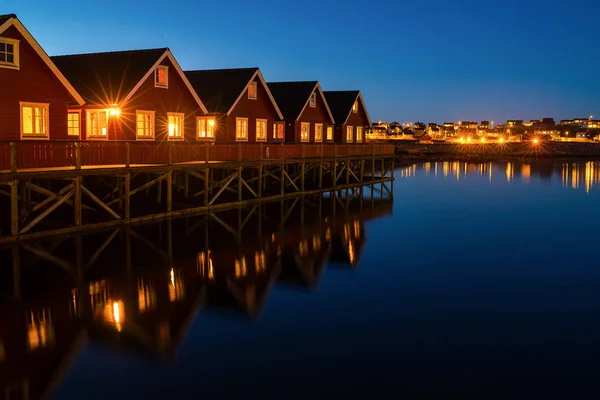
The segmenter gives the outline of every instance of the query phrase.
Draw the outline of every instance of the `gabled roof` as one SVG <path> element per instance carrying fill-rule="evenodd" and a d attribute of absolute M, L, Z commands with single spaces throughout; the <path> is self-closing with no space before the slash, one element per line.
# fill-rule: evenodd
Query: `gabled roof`
<path fill-rule="evenodd" d="M 335 123 L 324 95 L 318 81 L 306 81 L 304 82 L 270 82 L 268 85 L 285 119 L 291 119 L 298 120 L 308 104 L 312 93 L 318 91 L 327 110 L 331 123 Z"/>
<path fill-rule="evenodd" d="M 10 27 L 14 26 L 25 39 L 43 61 L 67 90 L 78 104 L 83 105 L 85 102 L 81 95 L 77 92 L 73 86 L 52 61 L 47 54 L 19 20 L 15 14 L 7 14 L 5 15 L 0 15 L 0 34 L 1 34 Z"/>
<path fill-rule="evenodd" d="M 367 109 L 362 98 L 362 96 L 358 90 L 353 90 L 351 91 L 325 91 L 324 93 L 336 123 L 341 124 L 345 124 L 351 114 L 353 105 L 355 101 L 360 100 L 366 115 L 368 122 L 370 119 Z"/>
<path fill-rule="evenodd" d="M 117 104 L 122 105 L 128 101 L 161 63 L 168 58 L 198 104 L 202 111 L 206 113 L 206 109 L 168 48 L 107 52 L 83 54 L 55 56 L 51 58 L 59 68 L 80 92 L 89 103 L 96 104 Z"/>
<path fill-rule="evenodd" d="M 250 83 L 257 77 L 262 83 L 276 111 L 281 119 L 283 119 L 281 112 L 258 67 L 250 68 L 222 69 L 185 71 L 185 74 L 194 89 L 205 103 L 209 113 L 221 113 L 228 114 L 232 111 L 239 101 Z"/>

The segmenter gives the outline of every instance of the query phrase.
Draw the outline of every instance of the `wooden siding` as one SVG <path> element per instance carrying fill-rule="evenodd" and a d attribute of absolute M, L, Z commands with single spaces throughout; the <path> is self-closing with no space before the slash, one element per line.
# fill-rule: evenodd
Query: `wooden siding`
<path fill-rule="evenodd" d="M 326 142 L 327 126 L 331 124 L 328 113 L 323 100 L 317 92 L 316 99 L 316 107 L 311 107 L 307 104 L 297 121 L 294 120 L 285 122 L 289 123 L 285 126 L 291 125 L 291 130 L 292 132 L 288 135 L 286 131 L 286 142 L 295 143 L 302 143 L 301 138 L 301 122 L 310 123 L 309 137 L 309 141 L 304 143 L 322 143 L 315 141 L 315 130 L 316 132 L 315 124 L 319 123 L 323 125 L 323 133 L 322 131 L 323 142 Z"/>
<path fill-rule="evenodd" d="M 0 36 L 20 40 L 19 47 L 20 69 L 0 68 L 0 140 L 20 140 L 20 102 L 49 103 L 49 129 L 50 139 L 57 140 L 67 139 L 67 105 L 74 100 L 68 91 L 16 28 L 12 26 L 3 32 Z"/>
<path fill-rule="evenodd" d="M 358 111 L 355 113 L 351 112 L 349 117 L 345 124 L 336 124 L 334 130 L 334 143 L 347 143 L 346 136 L 346 129 L 349 125 L 353 127 L 353 143 L 356 143 L 356 126 L 363 126 L 363 132 L 362 143 L 366 142 L 365 141 L 366 130 L 370 125 L 366 112 L 360 101 L 358 101 Z"/>

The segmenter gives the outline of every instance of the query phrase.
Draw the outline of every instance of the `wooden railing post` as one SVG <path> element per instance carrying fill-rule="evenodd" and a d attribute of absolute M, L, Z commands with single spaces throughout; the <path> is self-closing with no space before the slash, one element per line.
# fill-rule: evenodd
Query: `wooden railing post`
<path fill-rule="evenodd" d="M 128 168 L 130 167 L 131 159 L 131 147 L 129 142 L 127 142 L 126 145 L 126 167 Z"/>
<path fill-rule="evenodd" d="M 76 142 L 75 145 L 75 166 L 76 170 L 80 170 L 81 168 L 81 144 L 80 142 Z"/>
<path fill-rule="evenodd" d="M 334 157 L 337 157 L 338 152 L 337 151 L 337 144 L 334 144 Z"/>
<path fill-rule="evenodd" d="M 17 170 L 17 143 L 13 142 L 10 143 L 11 157 L 11 172 L 16 174 Z"/>

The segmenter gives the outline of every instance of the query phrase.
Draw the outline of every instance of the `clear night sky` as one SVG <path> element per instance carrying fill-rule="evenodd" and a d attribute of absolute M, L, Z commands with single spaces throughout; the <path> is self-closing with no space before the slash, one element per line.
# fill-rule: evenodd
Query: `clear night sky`
<path fill-rule="evenodd" d="M 249 1 L 245 0 L 147 0 L 95 1 L 1 0 L 0 14 L 15 12 L 50 55 L 169 46 L 184 69 L 202 69 L 259 66 L 268 81 L 295 80 L 319 80 L 324 90 L 361 89 L 373 120 L 432 121 L 531 119 L 551 116 L 559 119 L 594 115 L 600 119 L 600 0 L 508 0 L 500 1 L 432 0 L 428 1 L 378 0 L 363 1 L 317 0 L 294 1 L 280 0 Z"/>

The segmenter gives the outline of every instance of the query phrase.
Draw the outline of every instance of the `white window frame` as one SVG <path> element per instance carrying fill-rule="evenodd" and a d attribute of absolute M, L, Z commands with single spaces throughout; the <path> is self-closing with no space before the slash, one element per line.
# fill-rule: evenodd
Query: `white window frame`
<path fill-rule="evenodd" d="M 248 99 L 255 100 L 257 99 L 257 94 L 258 86 L 256 81 L 252 81 L 248 86 Z M 254 96 L 251 96 L 250 91 L 250 86 L 253 86 L 254 88 Z"/>
<path fill-rule="evenodd" d="M 40 103 L 24 102 L 20 102 L 20 138 L 24 140 L 49 140 L 50 135 L 49 128 L 49 103 Z M 46 130 L 45 134 L 27 133 L 27 134 L 23 132 L 23 107 L 33 108 L 31 109 L 39 108 L 43 108 L 45 111 L 44 122 Z M 32 121 L 32 128 L 35 126 L 34 121 Z"/>
<path fill-rule="evenodd" d="M 326 129 L 326 133 L 325 140 L 328 142 L 333 142 L 334 140 L 334 126 L 332 125 L 328 125 Z M 329 132 L 331 132 L 331 137 L 329 137 Z"/>
<path fill-rule="evenodd" d="M 81 110 L 68 110 L 67 117 L 67 136 L 70 137 L 74 137 L 81 138 L 82 126 L 82 114 Z M 77 134 L 70 134 L 69 131 L 69 115 L 71 114 L 77 114 L 78 116 L 78 123 L 79 127 L 78 132 Z"/>
<path fill-rule="evenodd" d="M 361 126 L 357 126 L 356 129 L 356 143 L 362 143 L 363 141 L 363 127 Z"/>
<path fill-rule="evenodd" d="M 273 127 L 273 139 L 282 141 L 285 140 L 285 123 L 283 122 L 274 122 Z M 283 133 L 282 138 L 278 138 L 277 135 L 278 126 L 282 126 L 283 128 Z"/>
<path fill-rule="evenodd" d="M 301 142 L 303 143 L 310 142 L 310 123 L 308 122 L 301 122 L 300 135 L 301 133 Z M 303 134 L 305 128 L 307 128 L 307 132 L 306 139 Z"/>
<path fill-rule="evenodd" d="M 236 131 L 235 129 L 236 135 L 236 141 L 248 141 L 248 118 L 236 118 Z M 244 136 L 240 136 L 239 134 L 238 127 L 238 123 L 240 122 L 245 122 L 245 129 Z"/>
<path fill-rule="evenodd" d="M 177 141 L 184 140 L 185 128 L 185 113 L 169 112 L 167 114 L 167 134 L 168 140 Z M 180 135 L 176 136 L 177 135 L 171 136 L 169 131 L 170 129 L 169 117 L 171 117 L 180 118 L 181 122 L 180 131 Z"/>
<path fill-rule="evenodd" d="M 214 141 L 215 137 L 216 122 L 213 117 L 196 117 L 196 135 L 197 139 L 201 140 Z M 200 136 L 200 127 L 201 123 L 206 123 L 206 136 Z M 210 124 L 212 120 L 212 125 Z M 210 125 L 210 130 L 209 128 Z"/>
<path fill-rule="evenodd" d="M 170 67 L 161 65 L 156 68 L 156 69 L 154 73 L 154 83 L 156 88 L 168 88 L 169 78 L 169 68 Z M 167 82 L 163 84 L 158 82 L 159 70 L 164 70 L 165 72 L 165 82 Z"/>
<path fill-rule="evenodd" d="M 109 109 L 92 109 L 86 111 L 86 139 L 93 140 L 108 140 L 109 113 Z M 91 128 L 90 124 L 91 120 L 90 115 L 94 113 L 100 113 L 103 112 L 106 114 L 106 135 L 95 135 L 91 133 Z"/>
<path fill-rule="evenodd" d="M 152 141 L 156 139 L 155 130 L 155 111 L 151 110 L 136 110 L 135 130 L 136 134 L 136 140 L 144 141 L 148 141 L 148 140 Z M 151 120 L 150 128 L 151 132 L 151 136 L 139 136 L 139 129 L 138 122 L 139 124 L 138 116 L 140 115 L 150 116 Z"/>
<path fill-rule="evenodd" d="M 317 93 L 313 92 L 310 97 L 309 100 L 309 107 L 314 108 L 316 107 L 316 94 Z"/>
<path fill-rule="evenodd" d="M 256 119 L 256 141 L 267 141 L 268 135 L 268 120 L 266 119 Z M 264 136 L 261 138 L 258 137 L 259 125 L 260 124 L 264 126 Z"/>
<path fill-rule="evenodd" d="M 319 143 L 323 142 L 323 124 L 317 123 L 315 123 L 315 142 L 319 142 Z M 317 132 L 320 131 L 320 139 L 317 135 Z"/>
<path fill-rule="evenodd" d="M 346 129 L 346 143 L 353 143 L 354 141 L 354 131 L 353 126 L 347 126 Z"/>
<path fill-rule="evenodd" d="M 0 68 L 15 69 L 20 69 L 20 60 L 19 55 L 20 51 L 19 47 L 20 41 L 16 39 L 8 38 L 4 37 L 0 37 L 0 43 L 3 43 L 13 45 L 13 61 L 12 63 L 0 61 Z"/>

